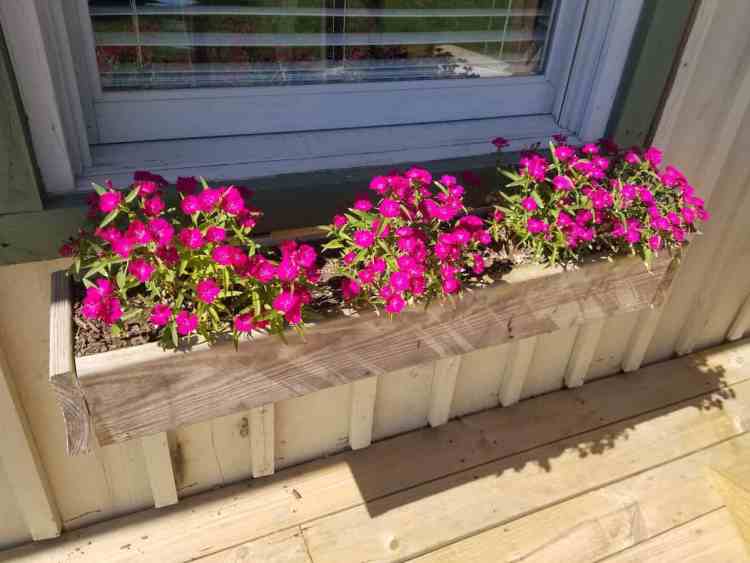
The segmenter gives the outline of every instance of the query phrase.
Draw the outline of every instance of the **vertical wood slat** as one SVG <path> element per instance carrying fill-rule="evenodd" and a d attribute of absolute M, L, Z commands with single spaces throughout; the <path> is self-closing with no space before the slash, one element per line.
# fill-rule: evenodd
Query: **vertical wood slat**
<path fill-rule="evenodd" d="M 727 333 L 726 339 L 733 342 L 743 337 L 746 332 L 750 329 L 750 296 L 748 296 L 741 307 Z"/>
<path fill-rule="evenodd" d="M 444 424 L 449 420 L 454 393 L 458 374 L 461 364 L 461 356 L 455 356 L 450 358 L 439 360 L 435 362 L 428 415 L 428 421 L 431 427 L 435 427 Z"/>
<path fill-rule="evenodd" d="M 377 390 L 377 377 L 370 377 L 356 381 L 351 384 L 351 406 L 349 426 L 349 441 L 350 447 L 354 450 L 365 448 L 371 444 L 372 440 L 374 413 Z"/>
<path fill-rule="evenodd" d="M 174 471 L 166 431 L 141 438 L 141 443 L 151 489 L 153 495 L 155 508 L 160 508 L 178 503 L 178 497 Z"/>
<path fill-rule="evenodd" d="M 270 404 L 251 409 L 249 417 L 250 423 L 251 458 L 251 471 L 254 478 L 271 475 L 275 472 L 274 445 L 274 429 L 275 421 L 273 404 Z"/>
<path fill-rule="evenodd" d="M 61 518 L 24 411 L 16 392 L 5 356 L 3 351 L 0 347 L 0 461 L 9 480 L 20 511 L 25 521 L 31 536 L 35 541 L 59 536 L 61 529 Z"/>
<path fill-rule="evenodd" d="M 506 368 L 500 385 L 499 396 L 500 404 L 505 407 L 515 404 L 519 401 L 523 389 L 523 385 L 529 371 L 533 358 L 537 341 L 537 337 L 536 336 L 520 340 L 512 347 Z"/>
<path fill-rule="evenodd" d="M 565 384 L 568 388 L 580 387 L 583 384 L 590 367 L 605 325 L 606 319 L 600 319 L 580 326 L 567 364 L 564 378 Z"/>

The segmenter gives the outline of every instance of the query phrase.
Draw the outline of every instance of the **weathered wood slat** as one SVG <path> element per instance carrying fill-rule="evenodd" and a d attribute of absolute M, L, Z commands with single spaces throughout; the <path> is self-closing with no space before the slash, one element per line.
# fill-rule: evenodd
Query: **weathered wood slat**
<path fill-rule="evenodd" d="M 445 423 L 449 420 L 456 382 L 461 363 L 461 357 L 457 356 L 452 358 L 435 361 L 432 385 L 430 396 L 430 405 L 427 418 L 430 426 L 434 427 L 439 426 Z"/>
<path fill-rule="evenodd" d="M 499 391 L 499 401 L 501 405 L 505 407 L 513 405 L 519 401 L 523 388 L 524 382 L 529 372 L 533 359 L 537 341 L 537 337 L 529 337 L 515 343 L 510 353 L 506 368 L 501 381 Z"/>
<path fill-rule="evenodd" d="M 377 389 L 377 377 L 373 377 L 356 381 L 352 384 L 351 395 L 351 406 L 349 426 L 349 445 L 354 450 L 361 449 L 370 445 L 372 441 L 372 434 L 375 404 Z"/>
<path fill-rule="evenodd" d="M 66 425 L 67 451 L 72 455 L 90 451 L 91 428 L 87 403 L 75 372 L 75 363 L 73 350 L 71 285 L 65 271 L 53 272 L 52 279 L 50 313 L 50 348 L 49 357 L 50 364 L 49 379 L 54 389 Z"/>
<path fill-rule="evenodd" d="M 142 447 L 149 479 L 149 483 L 153 494 L 155 508 L 160 508 L 178 503 L 178 497 L 172 460 L 166 431 L 141 438 Z"/>
<path fill-rule="evenodd" d="M 742 538 L 746 545 L 750 557 L 750 449 L 744 456 L 740 456 L 741 462 L 729 467 L 712 467 L 709 473 L 713 484 L 720 492 Z"/>
<path fill-rule="evenodd" d="M 727 340 L 732 341 L 740 339 L 750 328 L 750 296 L 748 296 L 744 302 L 740 310 L 734 320 L 727 333 Z"/>
<path fill-rule="evenodd" d="M 254 478 L 271 475 L 275 472 L 274 443 L 275 437 L 274 426 L 275 420 L 273 403 L 259 407 L 253 408 L 250 412 L 251 467 L 251 473 Z"/>
<path fill-rule="evenodd" d="M 4 350 L 0 348 L 0 469 L 7 477 L 29 533 L 34 540 L 49 539 L 60 535 L 61 527 L 61 518 L 43 465 L 11 375 Z M 0 502 L 12 502 L 9 498 Z"/>
<path fill-rule="evenodd" d="M 565 376 L 565 383 L 568 388 L 578 387 L 582 385 L 587 375 L 599 342 L 605 323 L 605 319 L 601 319 L 585 324 L 580 327 L 571 353 L 566 367 Z"/>
<path fill-rule="evenodd" d="M 152 344 L 76 359 L 78 380 L 93 418 L 95 433 L 101 444 L 117 442 L 299 396 L 325 388 L 508 342 L 575 326 L 588 321 L 660 304 L 674 274 L 670 256 L 661 256 L 648 272 L 639 259 L 631 256 L 613 261 L 595 260 L 574 271 L 529 266 L 519 268 L 491 287 L 468 292 L 453 305 L 433 305 L 425 311 L 420 307 L 404 312 L 392 321 L 367 311 L 356 318 L 337 318 L 307 328 L 304 338 L 290 332 L 287 346 L 274 337 L 260 337 L 241 345 L 237 353 L 230 345 L 198 346 L 188 353 L 167 352 Z M 73 444 L 84 442 L 81 425 L 68 424 Z"/>

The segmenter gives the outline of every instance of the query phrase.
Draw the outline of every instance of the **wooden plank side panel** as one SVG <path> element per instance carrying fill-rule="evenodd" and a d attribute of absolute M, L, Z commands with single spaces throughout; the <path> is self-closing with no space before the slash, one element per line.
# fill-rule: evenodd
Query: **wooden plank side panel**
<path fill-rule="evenodd" d="M 510 274 L 504 283 L 469 293 L 454 306 L 433 306 L 426 311 L 407 311 L 394 320 L 380 318 L 369 311 L 357 319 L 345 318 L 328 321 L 306 331 L 304 342 L 297 334 L 288 336 L 289 345 L 281 345 L 277 339 L 260 337 L 231 353 L 229 346 L 199 347 L 189 353 L 164 352 L 154 344 L 77 359 L 78 376 L 95 421 L 95 430 L 100 443 L 111 443 L 301 395 L 375 375 L 382 375 L 409 366 L 457 355 L 514 340 L 571 327 L 587 321 L 647 307 L 661 301 L 674 273 L 668 256 L 658 259 L 649 273 L 637 258 L 628 257 L 611 262 L 599 261 L 572 272 L 559 273 L 553 270 L 529 267 Z"/>
<path fill-rule="evenodd" d="M 356 381 L 351 384 L 351 410 L 349 428 L 349 445 L 353 450 L 361 449 L 370 445 L 372 441 L 372 437 L 374 413 L 377 388 L 377 377 L 373 377 Z"/>
<path fill-rule="evenodd" d="M 158 508 L 169 506 L 178 502 L 178 498 L 172 461 L 167 435 L 163 432 L 142 438 L 141 443 L 148 473 L 150 485 L 154 499 L 154 506 Z"/>
<path fill-rule="evenodd" d="M 50 312 L 50 323 L 49 378 L 58 400 L 67 429 L 67 449 L 69 454 L 85 453 L 90 450 L 92 437 L 88 406 L 75 372 L 75 364 L 73 354 L 71 283 L 65 271 L 57 271 L 52 276 Z"/>

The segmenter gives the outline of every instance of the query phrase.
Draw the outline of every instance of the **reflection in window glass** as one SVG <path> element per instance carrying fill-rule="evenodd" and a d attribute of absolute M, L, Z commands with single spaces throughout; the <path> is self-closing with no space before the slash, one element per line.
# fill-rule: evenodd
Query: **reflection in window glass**
<path fill-rule="evenodd" d="M 545 49 L 550 36 L 554 0 L 90 0 L 89 6 L 95 38 L 98 68 L 104 90 L 280 85 L 518 76 L 539 74 L 543 69 Z"/>

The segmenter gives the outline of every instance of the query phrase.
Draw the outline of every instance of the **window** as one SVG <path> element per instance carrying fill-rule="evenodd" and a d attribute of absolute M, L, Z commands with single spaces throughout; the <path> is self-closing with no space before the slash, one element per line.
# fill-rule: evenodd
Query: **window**
<path fill-rule="evenodd" d="M 306 170 L 456 157 L 489 152 L 488 139 L 501 134 L 522 146 L 561 131 L 587 139 L 602 134 L 640 8 L 640 0 L 282 0 L 72 0 L 60 3 L 33 0 L 0 4 L 0 18 L 32 126 L 32 137 L 48 191 L 66 191 L 106 177 L 125 183 L 135 168 L 150 168 L 169 176 L 201 173 L 220 180 Z M 52 139 L 56 126 L 64 133 Z M 41 60 L 29 54 L 43 52 Z"/>

